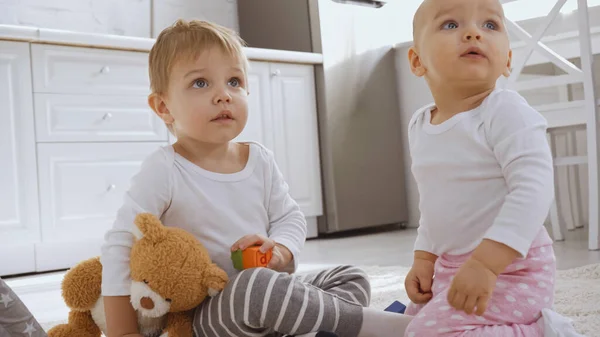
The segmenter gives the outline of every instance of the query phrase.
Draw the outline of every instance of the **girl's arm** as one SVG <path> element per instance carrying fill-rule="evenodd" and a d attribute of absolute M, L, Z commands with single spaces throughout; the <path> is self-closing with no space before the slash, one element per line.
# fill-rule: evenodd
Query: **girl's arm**
<path fill-rule="evenodd" d="M 476 250 L 478 258 L 487 266 L 501 272 L 518 257 L 527 255 L 531 245 L 542 229 L 554 196 L 554 184 L 553 161 L 546 134 L 546 121 L 543 116 L 527 104 L 526 100 L 514 92 L 506 91 L 499 94 L 491 105 L 486 123 L 486 136 L 502 170 L 508 191 L 506 198 L 492 225 L 487 232 L 482 243 Z"/>

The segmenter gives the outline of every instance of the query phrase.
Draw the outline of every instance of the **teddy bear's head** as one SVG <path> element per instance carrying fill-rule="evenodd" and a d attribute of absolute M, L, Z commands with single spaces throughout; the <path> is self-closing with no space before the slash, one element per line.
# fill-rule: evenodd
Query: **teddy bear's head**
<path fill-rule="evenodd" d="M 193 235 L 179 228 L 163 226 L 159 219 L 151 214 L 143 213 L 136 216 L 135 223 L 139 231 L 135 233 L 136 240 L 132 247 L 130 258 L 131 280 L 131 302 L 134 308 L 145 317 L 160 317 L 169 312 L 187 311 L 196 307 L 208 296 L 212 296 L 222 290 L 227 280 L 227 274 L 212 262 L 206 249 Z"/>

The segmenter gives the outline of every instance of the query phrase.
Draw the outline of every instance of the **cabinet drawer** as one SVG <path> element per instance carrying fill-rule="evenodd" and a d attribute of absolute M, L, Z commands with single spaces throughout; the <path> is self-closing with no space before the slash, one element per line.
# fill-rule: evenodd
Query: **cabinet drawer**
<path fill-rule="evenodd" d="M 74 144 L 68 143 L 46 144 L 38 144 L 38 162 L 42 236 L 44 243 L 57 242 L 67 243 L 102 238 L 105 232 L 111 227 L 118 209 L 122 204 L 124 194 L 129 187 L 131 178 L 138 172 L 141 164 L 148 155 L 159 147 L 168 144 L 164 143 L 100 143 Z"/>
<path fill-rule="evenodd" d="M 36 132 L 37 142 L 68 142 L 105 141 L 168 141 L 167 129 L 164 124 L 148 106 L 145 96 L 101 96 L 79 95 L 34 94 L 35 104 Z"/>
<path fill-rule="evenodd" d="M 102 95 L 129 95 L 134 94 L 145 95 L 149 94 L 148 59 L 148 54 L 141 52 L 133 52 L 87 48 L 59 46 L 40 44 L 32 44 L 32 57 L 34 92 L 49 93 L 70 93 Z"/>

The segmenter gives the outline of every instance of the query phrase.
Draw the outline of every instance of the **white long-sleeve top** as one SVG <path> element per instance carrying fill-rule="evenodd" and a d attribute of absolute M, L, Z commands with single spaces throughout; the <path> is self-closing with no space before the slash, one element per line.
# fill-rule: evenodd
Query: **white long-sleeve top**
<path fill-rule="evenodd" d="M 522 96 L 511 90 L 495 89 L 478 108 L 455 115 L 441 124 L 431 125 L 431 111 L 434 105 L 425 106 L 414 114 L 409 124 L 409 143 L 412 160 L 412 171 L 416 180 L 420 197 L 419 206 L 421 215 L 415 249 L 429 252 L 439 256 L 443 254 L 465 254 L 476 248 L 483 239 L 489 239 L 505 244 L 525 256 L 531 247 L 552 242 L 543 225 L 554 196 L 553 163 L 546 135 L 547 124 L 543 116 L 531 107 Z"/>
<path fill-rule="evenodd" d="M 124 202 L 118 213 L 112 229 L 106 234 L 101 256 L 103 268 L 102 283 L 102 295 L 107 296 L 121 296 L 130 295 L 130 276 L 129 257 L 134 238 L 134 219 L 137 214 L 147 212 L 158 216 L 165 226 L 179 227 L 193 234 L 207 249 L 213 261 L 231 276 L 236 275 L 230 256 L 230 246 L 246 234 L 261 234 L 287 247 L 295 258 L 292 270 L 296 269 L 300 252 L 306 240 L 306 220 L 298 205 L 288 193 L 288 186 L 276 164 L 272 152 L 257 143 L 250 143 L 248 162 L 242 171 L 231 174 L 219 174 L 202 169 L 175 152 L 171 145 L 160 148 L 145 159 L 139 172 L 132 178 L 131 185 L 124 198 Z"/>

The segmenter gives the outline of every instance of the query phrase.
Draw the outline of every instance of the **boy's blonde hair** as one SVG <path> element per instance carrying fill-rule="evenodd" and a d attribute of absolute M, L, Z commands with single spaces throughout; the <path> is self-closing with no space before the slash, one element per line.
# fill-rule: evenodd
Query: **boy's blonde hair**
<path fill-rule="evenodd" d="M 164 29 L 159 35 L 149 54 L 149 70 L 150 84 L 152 93 L 161 95 L 167 93 L 171 70 L 175 63 L 182 60 L 186 61 L 195 59 L 204 51 L 212 47 L 219 47 L 226 53 L 240 60 L 245 74 L 247 74 L 248 62 L 243 50 L 245 44 L 235 31 L 219 25 L 205 21 L 197 20 L 187 21 L 180 19 L 171 26 Z"/>

